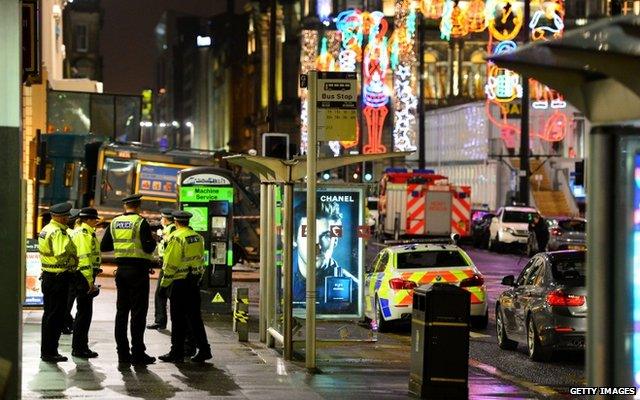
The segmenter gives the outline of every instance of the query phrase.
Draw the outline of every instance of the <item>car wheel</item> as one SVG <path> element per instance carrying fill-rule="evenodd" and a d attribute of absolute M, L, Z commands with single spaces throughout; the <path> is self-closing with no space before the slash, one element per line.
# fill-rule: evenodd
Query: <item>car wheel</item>
<path fill-rule="evenodd" d="M 475 316 L 471 317 L 471 323 L 474 328 L 481 329 L 486 329 L 488 325 L 488 321 L 489 317 L 488 312 L 488 308 L 484 316 Z"/>
<path fill-rule="evenodd" d="M 376 309 L 375 311 L 376 321 L 378 328 L 378 332 L 384 332 L 388 331 L 390 324 L 390 322 L 384 320 L 380 304 L 378 297 L 376 297 L 375 300 L 375 305 Z"/>
<path fill-rule="evenodd" d="M 551 358 L 552 352 L 550 348 L 542 346 L 541 342 L 532 317 L 530 316 L 527 320 L 527 327 L 526 331 L 527 335 L 527 342 L 528 354 L 530 359 L 536 361 L 547 361 Z"/>
<path fill-rule="evenodd" d="M 501 310 L 499 306 L 496 309 L 496 330 L 498 346 L 502 349 L 509 350 L 515 350 L 519 344 L 515 341 L 511 340 L 507 337 L 506 328 L 505 328 Z"/>

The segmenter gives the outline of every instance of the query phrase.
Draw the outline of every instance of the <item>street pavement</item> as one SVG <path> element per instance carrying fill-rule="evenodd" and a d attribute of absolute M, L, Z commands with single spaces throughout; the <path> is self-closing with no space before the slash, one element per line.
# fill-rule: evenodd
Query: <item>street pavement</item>
<path fill-rule="evenodd" d="M 99 353 L 101 357 L 89 361 L 75 358 L 56 365 L 39 361 L 40 325 L 41 311 L 25 311 L 23 341 L 23 399 L 30 399 L 203 399 L 319 399 L 323 398 L 340 399 L 366 398 L 385 399 L 408 398 L 409 355 L 406 334 L 380 335 L 377 342 L 367 341 L 337 343 L 321 342 L 318 347 L 318 361 L 319 373 L 311 374 L 306 371 L 301 357 L 293 362 L 284 362 L 277 351 L 266 347 L 258 341 L 255 321 L 248 344 L 239 343 L 232 331 L 229 317 L 211 316 L 206 318 L 207 331 L 214 355 L 213 362 L 201 366 L 188 362 L 181 365 L 168 364 L 159 362 L 146 368 L 118 367 L 113 338 L 113 321 L 115 309 L 115 291 L 113 279 L 109 277 L 99 277 L 102 292 L 96 301 L 94 319 L 90 334 L 90 347 Z M 538 398 L 540 393 L 510 379 L 501 377 L 479 364 L 470 366 L 469 373 L 470 398 Z M 169 331 L 147 331 L 146 338 L 149 353 L 156 356 L 169 350 Z M 357 324 L 342 323 L 337 327 L 320 323 L 319 336 L 348 332 L 367 336 L 368 329 Z M 245 280 L 236 284 L 243 287 L 250 287 L 251 313 L 255 317 L 256 283 Z M 62 336 L 60 350 L 65 356 L 70 354 L 70 336 Z M 298 356 L 304 354 L 303 341 L 298 341 L 295 346 Z M 151 305 L 149 319 L 153 311 Z"/>

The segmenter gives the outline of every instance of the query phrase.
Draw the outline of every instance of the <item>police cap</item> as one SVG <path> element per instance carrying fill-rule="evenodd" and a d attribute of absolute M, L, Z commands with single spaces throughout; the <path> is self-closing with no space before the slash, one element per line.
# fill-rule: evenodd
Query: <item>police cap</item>
<path fill-rule="evenodd" d="M 136 203 L 141 201 L 142 195 L 140 194 L 133 194 L 122 199 L 122 203 L 125 204 Z"/>
<path fill-rule="evenodd" d="M 186 211 L 179 210 L 173 212 L 173 218 L 177 221 L 184 222 L 188 222 L 192 215 L 191 213 Z"/>
<path fill-rule="evenodd" d="M 168 219 L 173 220 L 173 212 L 176 210 L 166 207 L 168 208 L 164 208 L 160 209 L 161 216 Z"/>
<path fill-rule="evenodd" d="M 70 211 L 72 207 L 71 204 L 64 202 L 66 203 L 59 203 L 51 206 L 49 210 L 52 215 L 59 216 L 65 216 L 70 214 Z"/>
<path fill-rule="evenodd" d="M 73 220 L 77 219 L 81 210 L 80 209 L 72 208 L 69 213 L 69 217 L 72 221 Z"/>
<path fill-rule="evenodd" d="M 94 208 L 89 207 L 85 207 L 80 210 L 79 217 L 89 219 L 99 219 L 98 213 L 96 209 Z"/>

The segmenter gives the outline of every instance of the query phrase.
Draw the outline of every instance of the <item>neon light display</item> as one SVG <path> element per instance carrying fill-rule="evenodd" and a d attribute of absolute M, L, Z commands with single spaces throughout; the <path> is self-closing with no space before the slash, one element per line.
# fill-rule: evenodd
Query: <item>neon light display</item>
<path fill-rule="evenodd" d="M 506 41 L 515 39 L 519 33 L 522 27 L 524 19 L 522 8 L 515 3 L 517 2 L 510 0 L 489 0 L 486 6 L 487 14 L 488 28 L 492 37 L 499 41 Z"/>
<path fill-rule="evenodd" d="M 529 26 L 531 33 L 531 39 L 535 41 L 544 40 L 549 40 L 558 38 L 562 35 L 564 28 L 564 16 L 565 12 L 562 0 L 538 0 L 531 3 L 534 10 Z"/>
<path fill-rule="evenodd" d="M 445 0 L 422 0 L 420 4 L 421 13 L 425 18 L 432 19 L 437 19 L 442 17 L 445 3 Z"/>
<path fill-rule="evenodd" d="M 393 142 L 395 151 L 413 151 L 417 149 L 417 108 L 418 104 L 417 89 L 417 70 L 418 60 L 415 49 L 416 23 L 417 15 L 415 3 L 409 0 L 403 0 L 400 7 L 396 7 L 394 22 L 396 28 L 391 39 L 391 60 L 394 73 L 394 117 Z"/>
<path fill-rule="evenodd" d="M 314 68 L 316 62 L 319 37 L 318 32 L 313 30 L 303 30 L 301 33 L 302 44 L 301 42 L 301 73 L 305 74 Z M 308 116 L 307 101 L 308 93 L 307 89 L 300 89 L 299 93 L 301 101 L 301 135 L 300 146 L 301 154 L 306 154 L 308 143 Z"/>
<path fill-rule="evenodd" d="M 386 152 L 386 147 L 382 143 L 382 131 L 388 111 L 387 105 L 390 91 L 385 82 L 386 75 L 389 64 L 389 57 L 386 34 L 388 29 L 388 24 L 382 12 L 377 11 L 364 14 L 363 23 L 364 33 L 369 35 L 368 43 L 365 48 L 362 67 L 363 83 L 362 99 L 364 106 L 363 113 L 367 122 L 368 132 L 368 143 L 363 146 L 363 153 L 368 154 Z"/>
<path fill-rule="evenodd" d="M 484 90 L 487 96 L 486 107 L 487 116 L 491 123 L 498 127 L 505 143 L 513 145 L 515 141 L 515 136 L 520 134 L 520 126 L 509 122 L 507 114 L 508 104 L 522 97 L 522 86 L 521 77 L 513 71 L 501 68 L 489 62 L 487 66 L 487 82 Z M 488 23 L 489 41 L 487 51 L 491 54 L 500 54 L 515 50 L 517 46 L 515 39 L 522 29 L 524 17 L 521 4 L 511 0 L 488 0 L 486 4 L 486 19 Z M 564 28 L 564 7 L 561 0 L 533 0 L 532 5 L 533 13 L 529 27 L 532 40 L 548 40 L 561 35 Z M 539 116 L 536 124 L 533 120 L 530 125 L 530 137 L 550 142 L 556 142 L 564 139 L 571 124 L 569 117 L 560 111 L 555 111 L 549 117 Z M 533 80 L 528 80 L 533 108 L 538 110 L 566 108 L 566 103 L 562 95 L 556 91 Z M 497 107 L 501 114 L 499 118 L 494 117 L 492 105 Z"/>
<path fill-rule="evenodd" d="M 633 211 L 633 231 L 632 236 L 633 240 L 632 251 L 633 297 L 633 317 L 632 352 L 632 362 L 633 378 L 636 386 L 640 386 L 640 154 L 634 154 L 634 188 Z"/>

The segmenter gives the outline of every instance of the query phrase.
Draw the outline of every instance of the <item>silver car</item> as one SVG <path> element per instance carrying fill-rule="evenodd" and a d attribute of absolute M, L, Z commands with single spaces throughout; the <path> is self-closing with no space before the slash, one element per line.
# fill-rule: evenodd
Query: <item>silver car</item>
<path fill-rule="evenodd" d="M 585 251 L 560 251 L 556 252 L 539 253 L 528 262 L 516 280 L 512 274 L 503 278 L 502 284 L 511 287 L 501 294 L 496 304 L 496 325 L 498 345 L 504 349 L 515 350 L 519 342 L 526 343 L 529 357 L 537 361 L 545 361 L 551 358 L 555 350 L 584 349 L 587 323 L 587 309 L 585 279 L 586 275 Z"/>
<path fill-rule="evenodd" d="M 564 217 L 566 218 L 560 218 L 550 219 L 547 221 L 549 225 L 549 239 L 547 247 L 548 251 L 563 250 L 582 250 L 586 249 L 586 219 L 580 218 Z"/>

